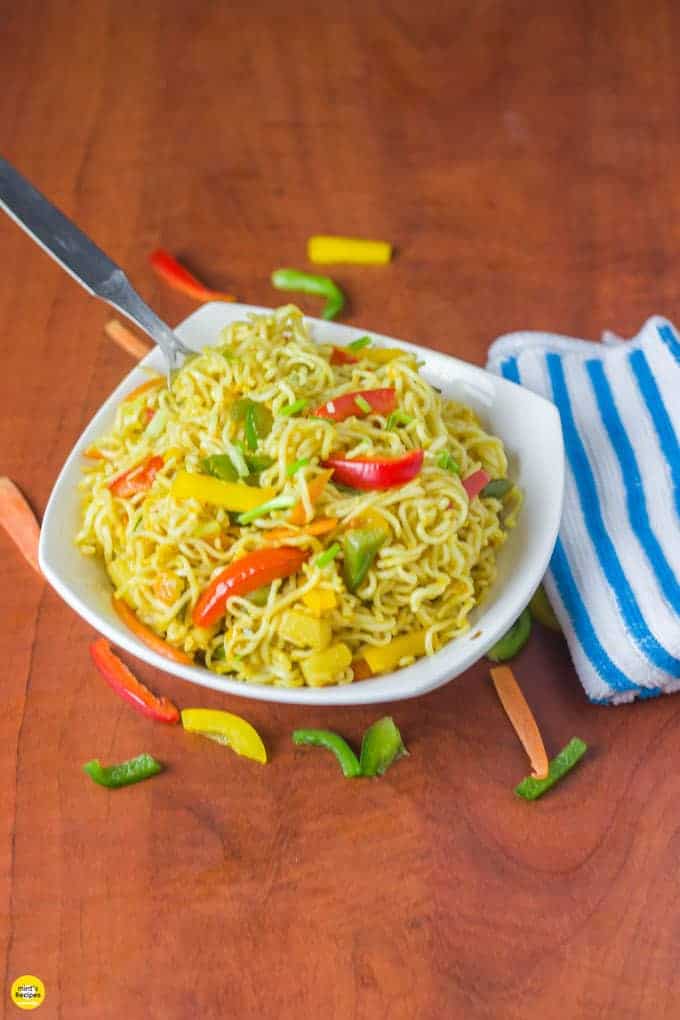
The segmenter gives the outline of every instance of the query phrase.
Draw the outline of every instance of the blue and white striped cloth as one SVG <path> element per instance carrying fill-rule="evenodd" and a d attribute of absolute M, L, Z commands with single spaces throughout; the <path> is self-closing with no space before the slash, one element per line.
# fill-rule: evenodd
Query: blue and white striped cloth
<path fill-rule="evenodd" d="M 680 690 L 680 337 L 670 322 L 653 316 L 630 342 L 606 333 L 603 344 L 537 332 L 512 333 L 498 339 L 490 348 L 487 368 L 552 400 L 560 410 L 567 462 L 564 512 L 559 536 L 544 585 L 566 635 L 575 666 L 589 699 L 596 702 L 614 703 Z"/>

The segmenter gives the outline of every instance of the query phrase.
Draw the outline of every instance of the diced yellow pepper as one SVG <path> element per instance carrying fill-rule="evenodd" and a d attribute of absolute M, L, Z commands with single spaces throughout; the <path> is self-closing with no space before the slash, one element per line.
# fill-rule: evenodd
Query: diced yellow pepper
<path fill-rule="evenodd" d="M 367 347 L 361 351 L 359 356 L 364 358 L 378 365 L 382 365 L 387 364 L 399 358 L 403 358 L 413 362 L 416 360 L 413 355 L 400 349 L 388 348 L 377 348 Z"/>
<path fill-rule="evenodd" d="M 171 495 L 176 499 L 196 499 L 202 502 L 222 507 L 230 511 L 243 512 L 254 509 L 273 498 L 276 493 L 274 489 L 269 487 L 258 488 L 239 483 L 228 482 L 206 475 L 202 475 L 181 470 L 177 472 L 172 484 Z"/>
<path fill-rule="evenodd" d="M 349 647 L 343 643 L 338 643 L 324 650 L 313 654 L 301 662 L 301 668 L 307 684 L 311 686 L 323 686 L 335 683 L 343 672 L 350 665 L 352 657 Z"/>
<path fill-rule="evenodd" d="M 325 613 L 335 608 L 337 604 L 337 599 L 335 593 L 329 589 L 316 588 L 307 592 L 302 596 L 302 600 L 315 617 L 320 617 Z"/>
<path fill-rule="evenodd" d="M 182 726 L 188 732 L 195 733 L 230 747 L 235 753 L 250 758 L 263 764 L 267 762 L 266 749 L 258 733 L 247 721 L 236 715 L 218 710 L 196 709 L 186 709 L 181 712 Z"/>
<path fill-rule="evenodd" d="M 320 652 L 329 645 L 331 640 L 331 627 L 328 621 L 313 617 L 305 613 L 293 610 L 289 610 L 282 615 L 279 627 L 279 632 L 282 637 L 299 647 L 310 648 Z"/>
<path fill-rule="evenodd" d="M 357 654 L 357 658 L 366 660 L 371 670 L 375 674 L 387 672 L 397 667 L 399 662 L 405 657 L 418 657 L 424 655 L 426 631 L 419 631 L 395 639 L 386 646 L 378 646 L 364 645 Z"/>
<path fill-rule="evenodd" d="M 333 236 L 311 236 L 308 241 L 308 257 L 311 262 L 318 264 L 344 263 L 359 264 L 386 264 L 390 262 L 392 253 L 392 246 L 388 242 Z"/>

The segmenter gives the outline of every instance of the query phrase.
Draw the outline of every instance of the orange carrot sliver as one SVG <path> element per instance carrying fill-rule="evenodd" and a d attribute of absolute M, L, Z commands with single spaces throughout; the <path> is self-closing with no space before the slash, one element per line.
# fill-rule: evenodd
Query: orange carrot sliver
<path fill-rule="evenodd" d="M 300 532 L 293 531 L 289 528 L 283 527 L 271 529 L 264 537 L 269 541 L 277 541 L 289 539 L 301 535 L 320 536 L 336 529 L 338 522 L 336 518 L 319 518 L 304 527 L 304 531 Z"/>
<path fill-rule="evenodd" d="M 489 670 L 497 693 L 505 711 L 514 729 L 528 756 L 536 778 L 545 779 L 549 771 L 549 762 L 545 747 L 535 719 L 510 667 L 498 666 Z"/>
<path fill-rule="evenodd" d="M 360 681 L 365 680 L 373 676 L 372 670 L 364 658 L 352 661 L 351 665 L 354 681 Z"/>
<path fill-rule="evenodd" d="M 89 459 L 97 460 L 101 460 L 106 459 L 104 455 L 100 450 L 95 447 L 89 447 L 83 451 L 83 456 Z"/>
<path fill-rule="evenodd" d="M 151 629 L 141 622 L 133 611 L 124 601 L 113 596 L 112 601 L 113 607 L 120 619 L 141 641 L 158 654 L 169 660 L 180 663 L 189 665 L 193 662 L 188 655 L 171 645 L 154 633 Z"/>
<path fill-rule="evenodd" d="M 123 398 L 123 403 L 133 400 L 140 395 L 148 391 L 164 385 L 166 379 L 162 376 L 158 376 L 150 379 L 134 389 Z"/>
<path fill-rule="evenodd" d="M 104 329 L 105 334 L 121 348 L 137 360 L 141 360 L 151 349 L 152 345 L 138 337 L 129 329 L 116 319 L 111 319 L 105 324 Z"/>
<path fill-rule="evenodd" d="M 324 471 L 320 474 L 309 483 L 308 489 L 310 500 L 313 506 L 319 500 L 327 485 L 333 473 L 332 469 Z M 305 525 L 306 513 L 304 503 L 300 500 L 292 510 L 288 519 L 291 524 L 300 525 Z"/>
<path fill-rule="evenodd" d="M 0 477 L 0 522 L 21 553 L 38 574 L 42 576 L 38 560 L 38 549 L 40 530 L 38 522 L 32 510 L 22 494 L 14 483 L 8 477 Z"/>

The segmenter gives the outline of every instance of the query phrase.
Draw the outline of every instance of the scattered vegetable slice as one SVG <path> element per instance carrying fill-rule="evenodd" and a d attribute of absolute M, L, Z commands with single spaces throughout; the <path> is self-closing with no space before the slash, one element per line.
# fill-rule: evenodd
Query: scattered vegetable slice
<path fill-rule="evenodd" d="M 353 529 L 346 533 L 343 541 L 344 563 L 344 576 L 347 587 L 350 592 L 355 592 L 363 582 L 373 562 L 378 551 L 388 537 L 387 532 L 381 529 Z"/>
<path fill-rule="evenodd" d="M 386 426 L 386 430 L 391 431 L 395 431 L 397 426 L 406 426 L 410 424 L 414 421 L 414 417 L 399 409 L 398 409 L 388 415 Z"/>
<path fill-rule="evenodd" d="M 363 736 L 360 759 L 361 775 L 366 776 L 383 775 L 391 765 L 399 758 L 408 754 L 398 729 L 391 716 L 386 716 L 373 723 L 366 731 Z"/>
<path fill-rule="evenodd" d="M 29 564 L 41 576 L 38 558 L 38 551 L 40 528 L 37 520 L 28 503 L 16 485 L 9 478 L 2 476 L 0 480 L 0 522 L 7 533 Z"/>
<path fill-rule="evenodd" d="M 322 472 L 309 482 L 307 488 L 310 501 L 313 507 L 320 499 L 333 473 L 332 468 Z M 296 525 L 302 525 L 306 523 L 306 511 L 304 503 L 301 499 L 293 509 L 288 518 L 290 523 Z"/>
<path fill-rule="evenodd" d="M 341 548 L 338 542 L 334 543 L 316 558 L 315 564 L 318 568 L 322 569 L 329 565 L 337 556 Z"/>
<path fill-rule="evenodd" d="M 505 666 L 494 667 L 490 672 L 497 694 L 512 725 L 529 758 L 536 778 L 543 780 L 548 776 L 549 770 L 547 753 L 536 721 L 511 669 Z"/>
<path fill-rule="evenodd" d="M 346 741 L 339 735 L 331 731 L 319 729 L 300 729 L 294 731 L 292 737 L 294 743 L 298 746 L 311 746 L 324 748 L 334 754 L 338 761 L 345 777 L 350 778 L 356 778 L 362 774 L 359 760 Z"/>
<path fill-rule="evenodd" d="M 156 475 L 163 468 L 164 460 L 162 456 L 155 455 L 146 458 L 138 464 L 127 470 L 108 483 L 108 487 L 114 495 L 120 498 L 129 498 L 141 492 L 147 491 L 152 485 Z"/>
<path fill-rule="evenodd" d="M 174 289 L 200 302 L 217 301 L 232 302 L 236 299 L 233 295 L 213 290 L 207 287 L 183 266 L 174 256 L 162 249 L 158 249 L 150 255 L 150 262 L 156 274 Z"/>
<path fill-rule="evenodd" d="M 276 491 L 272 488 L 254 488 L 244 484 L 222 481 L 221 479 L 181 470 L 176 473 L 171 486 L 171 495 L 176 499 L 196 499 L 201 502 L 222 507 L 230 511 L 243 513 L 256 508 L 274 498 Z"/>
<path fill-rule="evenodd" d="M 314 416 L 340 422 L 352 416 L 360 417 L 371 412 L 383 415 L 389 415 L 396 408 L 396 390 L 392 388 L 381 388 L 377 389 L 347 393 L 337 396 L 329 400 L 314 411 Z M 361 398 L 362 404 L 358 403 Z"/>
<path fill-rule="evenodd" d="M 274 271 L 271 276 L 271 282 L 274 287 L 281 290 L 289 290 L 323 297 L 326 301 L 322 314 L 323 318 L 328 320 L 332 319 L 343 309 L 345 302 L 345 297 L 342 291 L 333 280 L 326 276 L 317 275 L 289 268 L 282 268 Z"/>
<path fill-rule="evenodd" d="M 330 362 L 331 365 L 341 365 L 354 364 L 358 363 L 359 359 L 347 350 L 341 347 L 334 346 L 331 353 Z"/>
<path fill-rule="evenodd" d="M 396 638 L 386 645 L 380 646 L 365 645 L 359 649 L 358 656 L 364 660 L 373 674 L 384 673 L 396 668 L 403 658 L 419 657 L 425 654 L 426 631 L 422 630 Z"/>
<path fill-rule="evenodd" d="M 311 262 L 319 264 L 344 263 L 370 265 L 383 265 L 390 262 L 392 254 L 392 246 L 388 242 L 328 235 L 316 235 L 309 238 L 308 243 L 308 257 Z"/>
<path fill-rule="evenodd" d="M 300 469 L 310 464 L 310 458 L 306 457 L 303 457 L 291 463 L 286 469 L 286 477 L 293 477 Z"/>
<path fill-rule="evenodd" d="M 263 741 L 253 726 L 244 719 L 234 714 L 219 710 L 197 709 L 184 709 L 181 714 L 183 728 L 188 732 L 197 734 L 229 747 L 237 754 L 248 758 L 263 764 L 267 763 L 267 754 Z"/>
<path fill-rule="evenodd" d="M 199 598 L 192 615 L 194 625 L 201 627 L 207 627 L 217 622 L 225 612 L 228 600 L 235 596 L 245 596 L 277 579 L 287 577 L 297 572 L 308 557 L 308 552 L 295 548 L 283 546 L 257 550 L 235 561 L 215 576 Z"/>
<path fill-rule="evenodd" d="M 216 454 L 203 459 L 200 465 L 202 471 L 212 476 L 227 482 L 237 482 L 239 476 L 229 455 L 225 454 Z"/>
<path fill-rule="evenodd" d="M 113 651 L 105 638 L 100 637 L 90 645 L 90 655 L 99 672 L 112 689 L 142 714 L 154 720 L 169 723 L 179 723 L 179 713 L 177 708 L 168 698 L 155 696 L 146 686 L 139 681 Z"/>
<path fill-rule="evenodd" d="M 333 468 L 335 481 L 353 488 L 367 491 L 391 488 L 405 484 L 417 476 L 421 471 L 424 457 L 423 449 L 417 449 L 395 458 L 355 458 L 349 459 L 334 457 L 322 462 L 323 467 Z"/>
<path fill-rule="evenodd" d="M 550 761 L 547 778 L 539 778 L 532 776 L 524 778 L 514 790 L 517 795 L 527 800 L 534 800 L 541 796 L 550 789 L 569 772 L 583 757 L 587 750 L 587 745 L 579 738 L 574 738 Z"/>
<path fill-rule="evenodd" d="M 480 494 L 491 478 L 485 470 L 481 469 L 464 478 L 462 483 L 470 501 Z"/>
<path fill-rule="evenodd" d="M 295 496 L 291 494 L 281 494 L 268 501 L 246 512 L 240 514 L 237 521 L 241 525 L 246 525 L 250 523 L 254 520 L 278 510 L 291 509 L 297 501 Z"/>
<path fill-rule="evenodd" d="M 149 754 L 144 753 L 134 758 L 111 766 L 102 766 L 98 759 L 94 759 L 86 763 L 83 767 L 84 771 L 99 785 L 109 788 L 119 788 L 137 783 L 150 778 L 163 771 L 163 765 Z"/>
<path fill-rule="evenodd" d="M 492 498 L 501 499 L 513 488 L 513 482 L 507 478 L 498 478 L 492 480 L 482 489 L 480 494 L 482 498 Z"/>
<path fill-rule="evenodd" d="M 540 585 L 529 603 L 529 608 L 533 617 L 544 626 L 556 632 L 561 633 L 561 627 L 559 622 L 549 601 L 543 585 Z"/>
<path fill-rule="evenodd" d="M 284 406 L 278 412 L 280 416 L 289 417 L 297 415 L 306 409 L 309 403 L 308 399 L 301 398 L 289 404 Z"/>
<path fill-rule="evenodd" d="M 319 518 L 304 526 L 304 531 L 297 532 L 288 527 L 274 528 L 266 532 L 263 536 L 267 541 L 284 541 L 293 537 L 306 536 L 319 536 L 330 532 L 336 529 L 338 522 L 336 518 Z"/>
<path fill-rule="evenodd" d="M 494 662 L 503 662 L 516 656 L 528 641 L 531 631 L 531 615 L 527 607 L 520 615 L 508 632 L 486 653 L 488 658 Z"/>
<path fill-rule="evenodd" d="M 121 620 L 141 641 L 158 654 L 171 661 L 188 665 L 192 664 L 192 659 L 182 651 L 172 646 L 161 638 L 150 628 L 141 622 L 131 608 L 122 600 L 113 596 L 112 601 L 114 609 Z"/>
<path fill-rule="evenodd" d="M 372 338 L 366 334 L 347 344 L 348 350 L 349 350 L 355 353 L 372 344 Z"/>
<path fill-rule="evenodd" d="M 154 376 L 154 377 L 146 381 L 135 388 L 124 396 L 122 403 L 127 403 L 132 401 L 141 395 L 164 385 L 166 381 L 164 377 L 160 376 Z"/>
<path fill-rule="evenodd" d="M 437 465 L 441 468 L 454 474 L 460 474 L 460 468 L 458 464 L 448 451 L 444 450 L 439 453 L 437 460 Z"/>

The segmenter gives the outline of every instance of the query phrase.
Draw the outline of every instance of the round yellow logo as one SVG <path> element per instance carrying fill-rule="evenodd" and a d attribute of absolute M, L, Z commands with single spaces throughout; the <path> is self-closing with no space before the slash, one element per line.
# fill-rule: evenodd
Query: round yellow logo
<path fill-rule="evenodd" d="M 37 1008 L 42 1005 L 45 997 L 45 987 L 42 981 L 37 977 L 33 975 L 24 975 L 19 977 L 13 982 L 10 996 L 13 1003 L 19 1008 L 23 1010 L 32 1010 Z"/>

